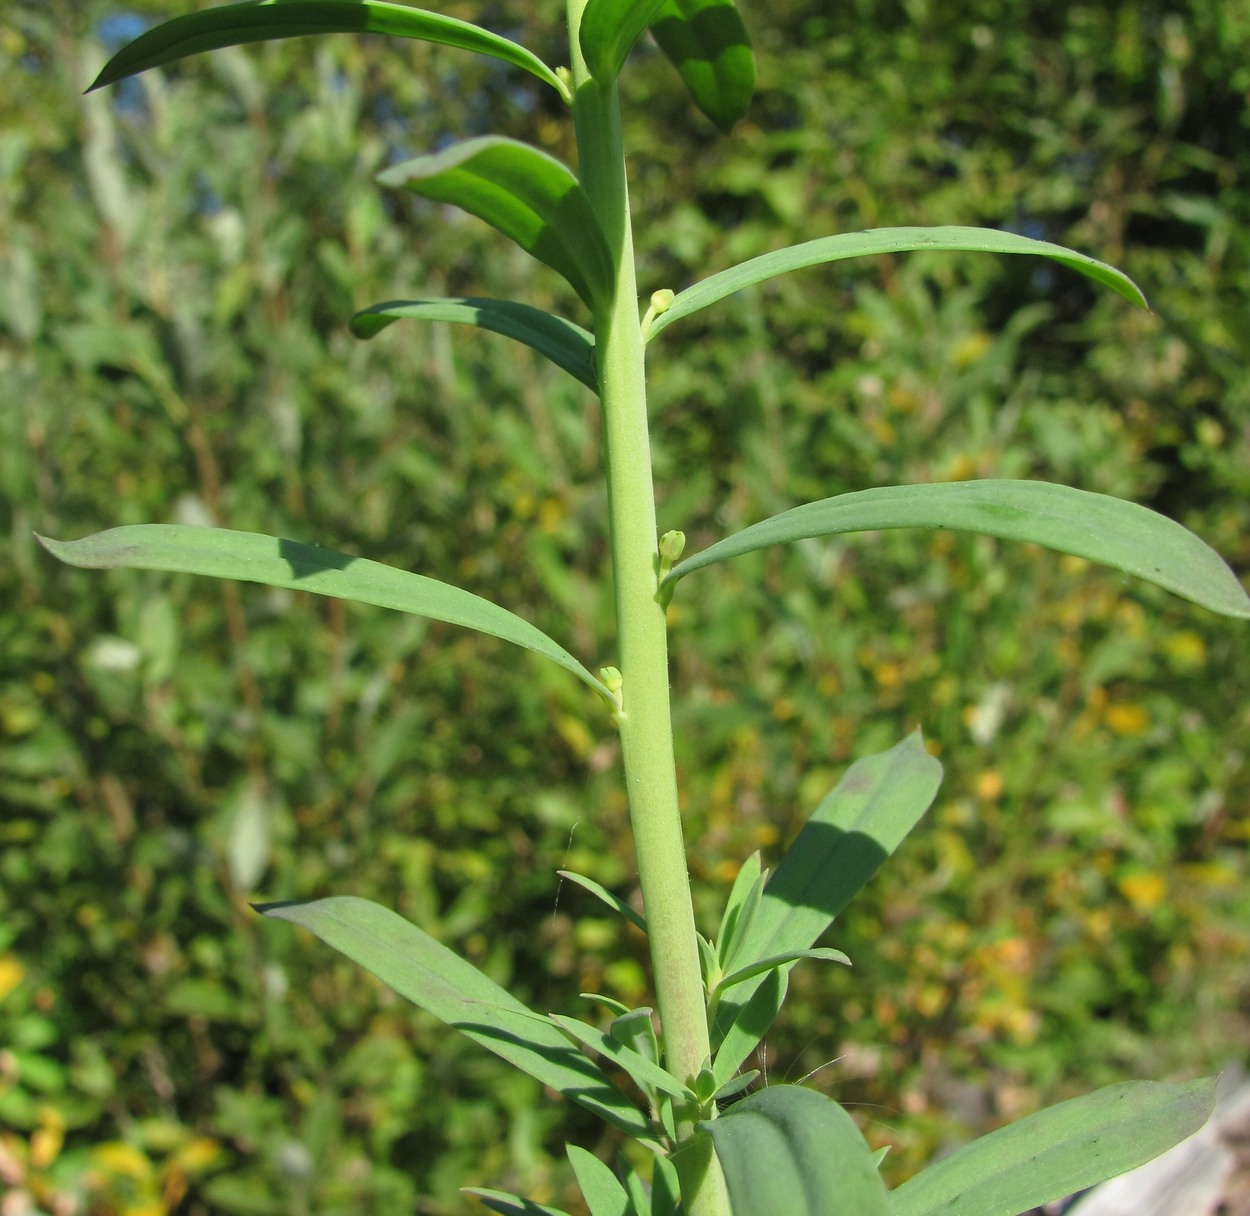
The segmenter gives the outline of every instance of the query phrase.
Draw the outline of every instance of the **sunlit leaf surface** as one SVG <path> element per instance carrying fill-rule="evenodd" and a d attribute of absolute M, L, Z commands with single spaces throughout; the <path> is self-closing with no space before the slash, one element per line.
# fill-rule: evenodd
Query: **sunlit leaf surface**
<path fill-rule="evenodd" d="M 88 568 L 136 568 L 188 573 L 260 583 L 365 603 L 457 624 L 517 644 L 554 661 L 609 698 L 611 694 L 581 663 L 536 627 L 498 605 L 452 585 L 366 559 L 263 534 L 179 525 L 130 525 L 69 542 L 40 538 L 48 550 L 68 564 Z"/>
<path fill-rule="evenodd" d="M 870 255 L 928 250 L 1036 255 L 1049 258 L 1104 285 L 1141 307 L 1148 306 L 1139 288 L 1123 273 L 1104 263 L 1061 246 L 999 230 L 961 226 L 884 228 L 819 238 L 759 256 L 711 276 L 678 293 L 670 307 L 653 321 L 648 334 L 649 339 L 678 321 L 742 289 L 777 276 L 821 264 Z"/>
<path fill-rule="evenodd" d="M 1118 568 L 1220 614 L 1250 619 L 1250 598 L 1224 559 L 1195 535 L 1172 520 L 1137 504 L 1059 484 L 1037 481 L 988 479 L 984 480 L 872 488 L 800 506 L 745 529 L 675 566 L 665 581 L 671 583 L 704 566 L 768 546 L 812 537 L 905 527 L 958 529 L 1032 543 Z"/>
<path fill-rule="evenodd" d="M 338 33 L 375 33 L 415 39 L 477 52 L 525 69 L 566 96 L 568 90 L 549 67 L 522 46 L 462 20 L 380 0 L 262 0 L 257 4 L 233 4 L 178 16 L 141 35 L 110 59 L 90 88 L 100 88 L 131 75 L 197 54 L 230 46 L 308 35 Z"/>

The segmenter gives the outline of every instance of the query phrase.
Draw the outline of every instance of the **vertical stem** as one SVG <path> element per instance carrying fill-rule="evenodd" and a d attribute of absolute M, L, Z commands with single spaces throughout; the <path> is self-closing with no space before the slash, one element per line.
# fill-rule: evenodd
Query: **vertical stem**
<path fill-rule="evenodd" d="M 593 82 L 581 55 L 577 34 L 584 0 L 569 0 L 569 23 L 580 178 L 606 236 L 616 264 L 613 296 L 596 310 L 595 327 L 603 421 L 615 598 L 623 685 L 619 722 L 632 822 L 668 1070 L 683 1081 L 691 1082 L 708 1058 L 710 1050 L 703 986 L 678 802 L 670 708 L 665 611 L 657 599 L 659 559 L 646 406 L 643 340 L 640 325 L 624 157 L 616 86 Z M 692 1134 L 694 1111 L 679 1112 L 679 1140 Z"/>

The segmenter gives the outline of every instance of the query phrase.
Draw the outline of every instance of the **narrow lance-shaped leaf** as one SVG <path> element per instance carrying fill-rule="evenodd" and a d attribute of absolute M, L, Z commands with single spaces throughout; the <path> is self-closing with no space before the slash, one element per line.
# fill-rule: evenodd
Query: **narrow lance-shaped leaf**
<path fill-rule="evenodd" d="M 611 1038 L 629 1047 L 639 1055 L 657 1064 L 661 1061 L 662 1054 L 653 1020 L 654 1009 L 648 1007 L 639 1007 L 616 1017 L 608 1027 L 608 1033 Z"/>
<path fill-rule="evenodd" d="M 519 645 L 557 663 L 610 700 L 614 699 L 608 689 L 576 659 L 536 627 L 498 605 L 454 586 L 366 559 L 263 534 L 178 525 L 128 525 L 69 542 L 38 538 L 52 554 L 71 565 L 87 568 L 134 568 L 206 575 L 304 591 L 383 607 L 460 625 Z"/>
<path fill-rule="evenodd" d="M 985 480 L 876 488 L 842 495 L 797 507 L 741 531 L 673 567 L 666 580 L 667 585 L 702 567 L 767 546 L 807 538 L 861 531 L 909 527 L 958 529 L 1029 542 L 1108 565 L 1162 587 L 1215 612 L 1250 619 L 1250 598 L 1230 568 L 1214 550 L 1179 524 L 1141 505 L 1045 481 Z"/>
<path fill-rule="evenodd" d="M 1116 1085 L 1049 1108 L 970 1143 L 920 1172 L 890 1195 L 890 1216 L 1016 1216 L 1141 1166 L 1198 1130 L 1209 1116 L 1216 1096 L 1213 1078 L 1180 1084 L 1138 1082 Z"/>
<path fill-rule="evenodd" d="M 750 1087 L 761 1074 L 760 1070 L 753 1069 L 733 1077 L 715 1091 L 714 1097 L 716 1101 L 723 1102 Z"/>
<path fill-rule="evenodd" d="M 570 1037 L 585 1046 L 612 1060 L 641 1086 L 647 1086 L 681 1100 L 688 1100 L 690 1096 L 688 1089 L 662 1067 L 595 1027 L 563 1015 L 551 1015 L 550 1020 Z"/>
<path fill-rule="evenodd" d="M 541 262 L 558 271 L 592 309 L 610 293 L 614 268 L 607 243 L 590 203 L 572 172 L 561 162 L 528 144 L 490 135 L 456 144 L 434 155 L 419 157 L 392 167 L 377 177 L 383 185 L 401 188 L 431 200 L 453 204 L 487 222 Z"/>
<path fill-rule="evenodd" d="M 856 762 L 814 811 L 768 882 L 736 960 L 742 966 L 787 952 L 809 948 L 902 841 L 934 799 L 941 779 L 942 765 L 926 751 L 918 730 L 891 749 Z M 721 1043 L 713 1065 L 718 1080 L 723 1083 L 734 1073 L 765 1032 L 784 995 L 784 972 L 771 969 L 764 977 L 746 980 L 721 1005 L 714 1022 L 714 1038 Z"/>
<path fill-rule="evenodd" d="M 699 1124 L 699 1132 L 710 1137 L 724 1174 L 734 1214 L 749 1216 L 888 1216 L 888 1197 L 871 1152 L 851 1118 L 839 1104 L 816 1091 L 795 1086 L 780 1085 L 767 1088 L 730 1107 L 721 1117 Z"/>
<path fill-rule="evenodd" d="M 648 340 L 674 323 L 742 289 L 774 277 L 811 266 L 869 255 L 926 250 L 1027 254 L 1047 257 L 1109 287 L 1135 304 L 1146 307 L 1146 301 L 1139 288 L 1125 275 L 1111 266 L 1061 246 L 997 230 L 961 226 L 884 228 L 819 238 L 757 257 L 709 277 L 678 294 L 666 311 L 656 316 L 648 331 Z"/>
<path fill-rule="evenodd" d="M 548 1020 L 536 1014 L 462 958 L 389 909 L 356 897 L 332 897 L 304 903 L 273 903 L 256 907 L 264 915 L 301 925 L 429 1013 L 633 1137 L 647 1139 L 652 1131 L 644 1116 L 607 1077 Z"/>
<path fill-rule="evenodd" d="M 626 1162 L 622 1162 L 623 1181 L 628 1194 L 631 1216 L 656 1216 L 647 1187 L 637 1171 Z"/>
<path fill-rule="evenodd" d="M 610 83 L 615 80 L 634 45 L 668 0 L 588 0 L 582 14 L 578 35 L 582 52 L 592 76 L 601 82 Z"/>
<path fill-rule="evenodd" d="M 667 0 L 650 29 L 661 49 L 680 74 L 696 105 L 720 131 L 727 133 L 745 115 L 754 92 L 756 69 L 749 37 L 740 15 L 732 0 Z"/>
<path fill-rule="evenodd" d="M 611 997 L 598 993 L 582 992 L 578 995 L 583 999 L 601 1005 L 615 1016 L 624 1016 L 632 1012 L 629 1006 Z"/>
<path fill-rule="evenodd" d="M 572 871 L 558 870 L 559 875 L 597 897 L 606 905 L 638 928 L 645 934 L 649 931 L 645 919 L 625 902 L 610 892 L 596 881 Z"/>
<path fill-rule="evenodd" d="M 404 37 L 481 53 L 526 70 L 569 99 L 568 90 L 556 73 L 526 48 L 465 21 L 382 0 L 263 0 L 259 3 L 232 4 L 178 16 L 143 34 L 111 58 L 90 88 L 96 89 L 134 74 L 204 52 L 231 46 L 309 35 L 340 33 L 372 33 Z"/>
<path fill-rule="evenodd" d="M 717 932 L 716 949 L 721 971 L 725 972 L 732 963 L 738 944 L 760 898 L 766 875 L 762 872 L 760 852 L 756 851 L 750 855 L 740 868 L 727 899 Z"/>
<path fill-rule="evenodd" d="M 590 1152 L 575 1145 L 566 1145 L 566 1152 L 591 1216 L 630 1216 L 631 1207 L 630 1200 L 625 1188 L 609 1167 Z"/>
<path fill-rule="evenodd" d="M 680 1199 L 680 1188 L 676 1172 L 669 1158 L 656 1157 L 651 1189 L 651 1216 L 678 1216 L 681 1210 Z"/>
<path fill-rule="evenodd" d="M 716 987 L 716 992 L 723 992 L 774 969 L 805 959 L 836 962 L 849 965 L 851 961 L 844 952 L 836 949 L 820 947 L 788 951 L 759 960 L 741 968 L 725 976 Z"/>
<path fill-rule="evenodd" d="M 502 1216 L 569 1216 L 562 1210 L 519 1197 L 510 1193 L 489 1189 L 466 1187 L 462 1191 L 479 1199 L 486 1207 Z"/>
<path fill-rule="evenodd" d="M 723 1004 L 717 1004 L 710 1014 L 710 1019 L 715 1019 L 711 1038 L 714 1054 L 712 1069 L 715 1081 L 722 1087 L 729 1084 L 743 1063 L 768 1032 L 784 1003 L 788 988 L 789 967 L 781 967 L 766 971 L 758 987 L 751 981 L 753 991 L 737 1000 L 728 1000 Z"/>
<path fill-rule="evenodd" d="M 599 391 L 594 362 L 594 338 L 589 332 L 572 322 L 523 303 L 485 298 L 464 297 L 460 298 L 427 298 L 380 303 L 355 314 L 351 321 L 351 330 L 356 337 L 370 338 L 400 319 L 409 318 L 430 321 L 468 324 L 515 339 L 541 354 L 593 391 Z"/>
<path fill-rule="evenodd" d="M 839 962 L 849 966 L 851 961 L 844 952 L 828 948 L 811 948 L 802 950 L 793 950 L 767 957 L 729 973 L 712 987 L 708 1002 L 708 1017 L 714 1018 L 723 995 L 728 990 L 769 973 L 788 973 L 793 964 L 804 959 Z M 755 1020 L 752 1014 L 762 1008 L 761 1004 L 750 1005 L 760 993 L 756 992 L 745 1004 L 752 1010 L 745 1018 L 737 1017 L 732 1025 L 739 1034 L 741 1043 L 752 1045 L 759 1040 L 760 1034 L 755 1034 Z M 741 1061 L 734 1061 L 731 1068 L 728 1054 L 724 1062 L 712 1071 L 717 1083 L 723 1086 L 724 1079 Z M 769 1024 L 780 1008 L 779 1003 L 768 1015 Z"/>
<path fill-rule="evenodd" d="M 721 972 L 720 963 L 716 948 L 703 934 L 697 933 L 696 938 L 699 952 L 704 983 L 707 988 L 712 988 Z"/>

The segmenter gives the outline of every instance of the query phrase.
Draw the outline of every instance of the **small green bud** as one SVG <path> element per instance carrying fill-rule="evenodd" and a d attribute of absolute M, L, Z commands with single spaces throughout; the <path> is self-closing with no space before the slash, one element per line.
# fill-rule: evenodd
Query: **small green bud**
<path fill-rule="evenodd" d="M 600 670 L 600 677 L 604 685 L 614 696 L 618 697 L 623 687 L 623 676 L 619 669 L 614 666 L 606 666 Z"/>
<path fill-rule="evenodd" d="M 661 536 L 659 543 L 659 552 L 662 565 L 666 571 L 682 556 L 686 542 L 685 533 L 679 530 L 670 530 Z"/>
<path fill-rule="evenodd" d="M 694 1093 L 701 1106 L 708 1106 L 713 1100 L 718 1087 L 714 1071 L 706 1065 L 695 1078 L 692 1087 Z"/>
<path fill-rule="evenodd" d="M 661 606 L 667 609 L 675 587 L 664 585 L 664 581 L 684 550 L 686 539 L 684 533 L 679 530 L 670 530 L 661 536 L 658 546 L 658 565 L 657 574 L 660 585 L 656 597 Z"/>
<path fill-rule="evenodd" d="M 676 294 L 670 289 L 662 289 L 654 292 L 651 297 L 649 306 L 641 322 L 641 329 L 644 341 L 648 338 L 656 317 L 665 312 L 672 306 Z"/>

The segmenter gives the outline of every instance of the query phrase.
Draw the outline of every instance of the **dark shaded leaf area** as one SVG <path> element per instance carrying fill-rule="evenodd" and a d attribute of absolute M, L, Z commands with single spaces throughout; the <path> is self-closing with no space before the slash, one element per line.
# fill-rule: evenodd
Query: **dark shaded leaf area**
<path fill-rule="evenodd" d="M 598 697 L 556 666 L 459 628 L 302 594 L 145 571 L 80 571 L 52 562 L 33 541 L 140 523 L 200 523 L 276 535 L 391 564 L 490 597 L 556 639 L 593 672 L 613 661 L 595 396 L 540 355 L 496 332 L 403 319 L 367 343 L 350 336 L 348 318 L 379 301 L 434 297 L 515 299 L 588 324 L 574 291 L 476 219 L 371 184 L 375 172 L 461 138 L 500 133 L 575 160 L 559 96 L 525 71 L 442 47 L 345 36 L 218 51 L 80 98 L 109 51 L 169 9 L 52 1 L 6 6 L 0 41 L 0 490 L 9 549 L 0 580 L 0 1150 L 41 1205 L 84 1192 L 95 1210 L 230 1214 L 469 1211 L 468 1181 L 580 1211 L 561 1144 L 600 1145 L 598 1125 L 428 1019 L 305 934 L 253 915 L 246 901 L 367 895 L 460 950 L 532 1008 L 593 1016 L 578 991 L 651 1005 L 641 935 L 554 871 L 569 868 L 637 904 L 617 745 Z M 699 312 L 649 353 L 662 528 L 684 528 L 691 553 L 795 504 L 882 485 L 983 478 L 1042 478 L 1133 499 L 1193 527 L 1244 578 L 1250 567 L 1250 150 L 1244 8 L 1204 3 L 780 4 L 746 11 L 760 76 L 754 102 L 728 141 L 714 135 L 665 57 L 645 38 L 623 73 L 643 296 L 800 240 L 873 226 L 981 223 L 1064 244 L 1121 267 L 1144 289 L 1152 314 L 1039 259 L 919 253 L 803 270 Z M 849 764 L 922 728 L 948 774 L 929 816 L 823 938 L 855 967 L 799 965 L 766 1046 L 769 1081 L 805 1081 L 846 1104 L 895 1183 L 948 1143 L 1102 1083 L 1215 1072 L 1250 1041 L 1249 655 L 1244 628 L 1107 569 L 982 536 L 906 530 L 759 550 L 680 582 L 671 609 L 679 755 L 701 926 L 710 933 L 741 858 L 760 847 L 768 865 Z M 490 5 L 454 12 L 564 62 L 558 13 Z"/>

